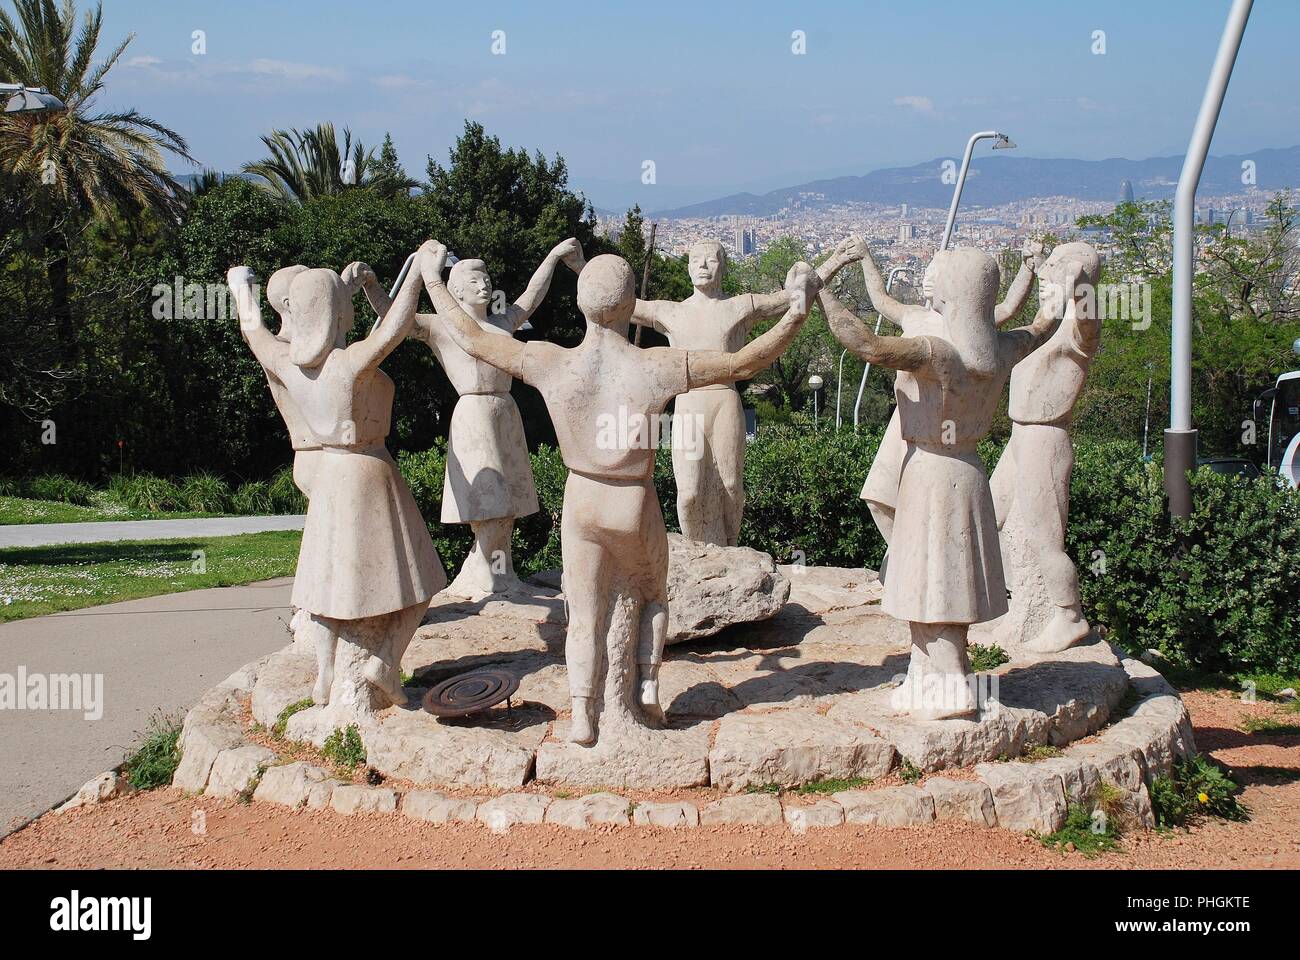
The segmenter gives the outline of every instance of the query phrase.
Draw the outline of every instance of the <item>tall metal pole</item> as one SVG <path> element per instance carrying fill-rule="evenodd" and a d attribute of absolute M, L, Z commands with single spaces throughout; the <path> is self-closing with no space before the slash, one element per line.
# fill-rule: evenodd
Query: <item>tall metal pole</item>
<path fill-rule="evenodd" d="M 854 409 L 854 430 L 858 429 L 860 414 L 860 409 L 871 364 L 867 362 L 864 367 L 857 394 Z M 886 281 L 886 294 L 891 291 L 895 276 L 900 273 L 912 273 L 912 268 L 905 266 L 898 266 L 890 269 Z M 883 316 L 878 313 L 875 329 L 875 335 L 879 335 Z"/>
<path fill-rule="evenodd" d="M 968 140 L 950 205 L 940 250 L 947 250 L 954 227 L 955 218 L 964 186 L 975 145 L 981 139 L 996 139 L 1001 143 L 1011 147 L 1011 141 L 1005 136 L 997 131 L 984 131 L 976 133 Z"/>
<path fill-rule="evenodd" d="M 1197 432 L 1191 424 L 1192 289 L 1194 268 L 1194 217 L 1196 192 L 1251 8 L 1254 0 L 1235 0 L 1228 16 L 1196 121 L 1175 195 L 1170 402 L 1170 426 L 1165 432 L 1164 482 L 1171 516 L 1187 517 L 1192 511 L 1192 497 L 1189 473 L 1196 464 Z"/>

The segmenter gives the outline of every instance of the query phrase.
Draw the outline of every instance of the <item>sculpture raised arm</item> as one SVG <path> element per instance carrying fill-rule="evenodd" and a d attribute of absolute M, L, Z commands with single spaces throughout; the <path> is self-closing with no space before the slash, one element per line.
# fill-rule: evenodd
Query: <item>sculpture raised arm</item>
<path fill-rule="evenodd" d="M 232 267 L 227 274 L 227 284 L 234 299 L 241 333 L 259 363 L 278 377 L 282 377 L 284 365 L 288 363 L 289 349 L 286 343 L 276 338 L 264 325 L 258 299 L 258 292 L 251 269 L 243 265 Z"/>
<path fill-rule="evenodd" d="M 446 323 L 446 328 L 459 346 L 472 356 L 509 373 L 517 379 L 524 379 L 522 374 L 523 344 L 511 338 L 487 333 L 465 313 L 447 288 L 441 276 L 446 261 L 447 251 L 445 246 L 435 241 L 429 241 L 427 256 L 422 256 L 419 263 L 421 276 L 439 317 Z"/>
<path fill-rule="evenodd" d="M 510 312 L 511 329 L 516 330 L 528 320 L 547 295 L 556 267 L 562 261 L 576 274 L 580 273 L 585 263 L 585 258 L 579 241 L 575 238 L 568 238 L 557 245 L 550 251 L 531 277 L 526 289 L 512 305 Z"/>
<path fill-rule="evenodd" d="M 388 309 L 381 315 L 382 321 L 367 337 L 348 346 L 346 353 L 354 369 L 360 371 L 374 368 L 405 339 L 413 325 L 420 292 L 420 277 L 416 269 L 412 269 Z M 416 267 L 431 251 L 430 242 L 425 242 L 417 255 Z M 366 268 L 372 278 L 374 273 Z"/>
<path fill-rule="evenodd" d="M 928 315 L 931 311 L 926 306 L 904 304 L 890 296 L 886 290 L 886 283 L 868 249 L 861 261 L 866 289 L 874 309 L 887 319 L 906 330 L 909 324 Z"/>
<path fill-rule="evenodd" d="M 1009 287 L 1005 299 L 995 307 L 994 318 L 996 325 L 1000 327 L 1016 316 L 1027 300 L 1035 277 L 1044 260 L 1045 247 L 1041 241 L 1027 240 L 1022 247 L 1022 261 L 1017 273 Z"/>
<path fill-rule="evenodd" d="M 819 299 L 833 335 L 846 348 L 862 359 L 894 369 L 912 371 L 920 368 L 929 360 L 930 352 L 928 344 L 924 338 L 914 337 L 878 336 L 874 332 L 827 290 L 821 292 Z"/>

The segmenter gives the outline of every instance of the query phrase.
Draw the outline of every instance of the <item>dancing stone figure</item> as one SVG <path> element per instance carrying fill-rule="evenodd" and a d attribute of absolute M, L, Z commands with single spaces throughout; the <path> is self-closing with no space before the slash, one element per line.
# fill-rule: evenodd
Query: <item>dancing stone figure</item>
<path fill-rule="evenodd" d="M 970 624 L 992 620 L 1007 611 L 1006 592 L 989 481 L 975 445 L 985 437 L 1012 366 L 1049 338 L 1060 318 L 1042 310 L 1032 325 L 1007 332 L 997 331 L 994 315 L 1000 275 L 995 260 L 980 251 L 963 249 L 940 252 L 934 282 L 944 333 L 902 337 L 878 337 L 827 291 L 821 297 L 835 338 L 861 358 L 912 375 L 897 387 L 900 432 L 904 445 L 888 575 L 881 609 L 911 626 L 912 652 L 908 675 L 894 701 L 916 718 L 937 720 L 971 715 L 979 710 L 965 642 Z"/>
<path fill-rule="evenodd" d="M 307 617 L 300 631 L 314 637 L 319 669 L 313 698 L 324 704 L 335 726 L 368 719 L 377 709 L 406 702 L 399 676 L 400 659 L 432 596 L 447 582 L 421 514 L 384 444 L 390 425 L 394 386 L 378 365 L 410 331 L 419 294 L 419 277 L 413 272 L 382 323 L 367 339 L 344 345 L 355 318 L 351 296 L 340 276 L 327 269 L 301 270 L 289 283 L 288 306 L 292 319 L 292 338 L 284 343 L 265 330 L 249 269 L 235 266 L 228 275 L 245 340 L 270 377 L 279 382 L 302 417 L 307 437 L 318 449 L 291 603 Z"/>
<path fill-rule="evenodd" d="M 738 542 L 744 504 L 745 420 L 740 396 L 731 382 L 695 388 L 675 399 L 672 457 L 678 494 L 677 511 L 682 533 L 687 539 L 722 546 L 735 546 Z M 726 253 L 717 241 L 699 241 L 690 248 L 688 270 L 695 291 L 683 302 L 636 300 L 631 321 L 666 335 L 672 348 L 734 352 L 742 348 L 755 322 L 781 315 L 789 306 L 785 292 L 723 296 L 721 287 Z M 823 283 L 832 278 L 841 268 L 865 255 L 867 246 L 860 239 L 851 238 L 842 242 L 816 272 Z"/>
<path fill-rule="evenodd" d="M 474 599 L 518 589 L 519 582 L 514 570 L 510 543 L 515 519 L 535 513 L 539 508 L 522 420 L 511 393 L 510 375 L 465 353 L 448 332 L 444 320 L 436 314 L 416 314 L 413 337 L 427 343 L 459 395 L 450 423 L 441 511 L 442 523 L 470 524 L 475 544 L 447 592 Z M 489 334 L 511 336 L 532 316 L 547 294 L 556 267 L 563 262 L 577 273 L 583 268 L 583 254 L 578 241 L 571 237 L 553 248 L 535 272 L 524 292 L 515 303 L 501 304 L 482 259 L 462 259 L 453 266 L 447 283 L 460 309 Z M 376 313 L 383 316 L 392 304 L 370 267 L 360 263 L 344 273 L 344 281 L 354 287 L 361 286 Z"/>
<path fill-rule="evenodd" d="M 578 278 L 577 299 L 587 325 L 584 340 L 573 349 L 539 341 L 524 344 L 486 332 L 462 311 L 441 279 L 442 260 L 436 256 L 423 262 L 425 280 L 435 307 L 460 345 L 470 354 L 540 389 L 551 416 L 568 473 L 562 520 L 563 581 L 569 613 L 565 652 L 572 706 L 569 740 L 583 744 L 664 723 L 658 696 L 658 675 L 668 623 L 667 590 L 668 546 L 663 516 L 652 481 L 658 419 L 670 399 L 695 388 L 750 378 L 773 361 L 796 335 L 821 282 L 806 264 L 795 265 L 787 278 L 788 308 L 780 323 L 736 352 L 634 347 L 626 337 L 635 302 L 633 271 L 622 258 L 603 254 L 587 264 Z"/>
<path fill-rule="evenodd" d="M 1064 548 L 1074 454 L 1069 434 L 1074 409 L 1099 346 L 1101 329 L 1094 293 L 1100 272 L 1100 257 L 1087 243 L 1073 242 L 1057 246 L 1039 274 L 1043 296 L 1057 296 L 1073 272 L 1082 277 L 1073 297 L 1074 311 L 1050 339 L 1015 367 L 1010 378 L 1009 414 L 1013 424 L 1010 439 L 994 471 L 991 482 L 1004 565 L 1011 594 L 1010 609 L 997 629 L 1000 644 L 1022 643 L 1038 653 L 1060 652 L 1084 640 L 1091 631 L 1081 607 L 1077 569 Z"/>
<path fill-rule="evenodd" d="M 922 305 L 906 305 L 894 299 L 886 292 L 884 279 L 873 259 L 868 256 L 861 261 L 867 291 L 874 308 L 887 319 L 901 328 L 903 337 L 943 335 L 942 304 L 936 299 L 935 278 L 942 257 L 937 253 L 924 270 L 922 285 L 924 296 L 933 304 L 933 308 Z M 897 407 L 889 420 L 861 493 L 887 546 L 891 543 L 900 477 L 905 447 L 900 430 L 900 415 Z M 1005 299 L 994 308 L 994 322 L 999 328 L 1017 315 L 1028 299 L 1036 271 L 1042 262 L 1044 247 L 1039 241 L 1027 241 L 1022 250 L 1022 263 L 1007 292 Z M 898 396 L 916 393 L 911 371 L 899 370 L 896 375 L 895 389 Z M 887 557 L 881 568 L 882 580 L 887 576 Z"/>

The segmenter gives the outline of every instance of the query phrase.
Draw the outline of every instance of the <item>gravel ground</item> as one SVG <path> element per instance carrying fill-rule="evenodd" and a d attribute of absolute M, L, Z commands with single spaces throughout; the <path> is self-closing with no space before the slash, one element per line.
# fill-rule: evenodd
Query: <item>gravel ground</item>
<path fill-rule="evenodd" d="M 0 868 L 30 867 L 329 868 L 378 867 L 501 868 L 865 868 L 1300 868 L 1300 733 L 1273 731 L 1245 734 L 1240 725 L 1251 715 L 1273 714 L 1285 722 L 1300 724 L 1300 714 L 1271 704 L 1244 704 L 1227 691 L 1184 693 L 1200 749 L 1231 767 L 1245 789 L 1242 799 L 1254 814 L 1248 823 L 1210 822 L 1187 831 L 1125 837 L 1118 851 L 1094 859 L 1053 851 L 1024 835 L 954 823 L 895 829 L 851 825 L 794 836 L 783 828 L 703 827 L 678 832 L 645 828 L 594 828 L 584 833 L 553 826 L 517 826 L 500 836 L 479 824 L 436 826 L 394 815 L 341 816 L 330 811 L 296 812 L 265 804 L 246 805 L 160 790 L 66 813 L 47 815 L 0 842 Z M 191 825 L 204 819 L 206 832 L 196 835 Z"/>

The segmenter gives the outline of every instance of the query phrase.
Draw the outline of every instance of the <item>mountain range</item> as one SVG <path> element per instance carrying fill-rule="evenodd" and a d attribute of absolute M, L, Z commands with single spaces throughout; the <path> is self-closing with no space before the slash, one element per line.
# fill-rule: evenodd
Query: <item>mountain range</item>
<path fill-rule="evenodd" d="M 964 207 L 990 206 L 1040 197 L 1067 196 L 1083 200 L 1118 201 L 1123 181 L 1131 182 L 1136 199 L 1165 199 L 1173 197 L 1183 162 L 1182 155 L 1136 160 L 1117 158 L 1100 160 L 1038 159 L 1002 152 L 973 158 L 962 197 Z M 649 218 L 703 218 L 736 215 L 758 217 L 772 215 L 797 203 L 804 207 L 860 202 L 891 204 L 905 203 L 917 207 L 946 207 L 952 197 L 952 177 L 945 183 L 942 175 L 945 157 L 911 166 L 881 169 L 862 175 L 816 180 L 759 194 L 737 193 L 714 200 L 649 212 Z M 1205 197 L 1239 193 L 1245 189 L 1245 170 L 1252 169 L 1256 187 L 1266 193 L 1300 185 L 1300 146 L 1207 158 L 1197 196 Z"/>

